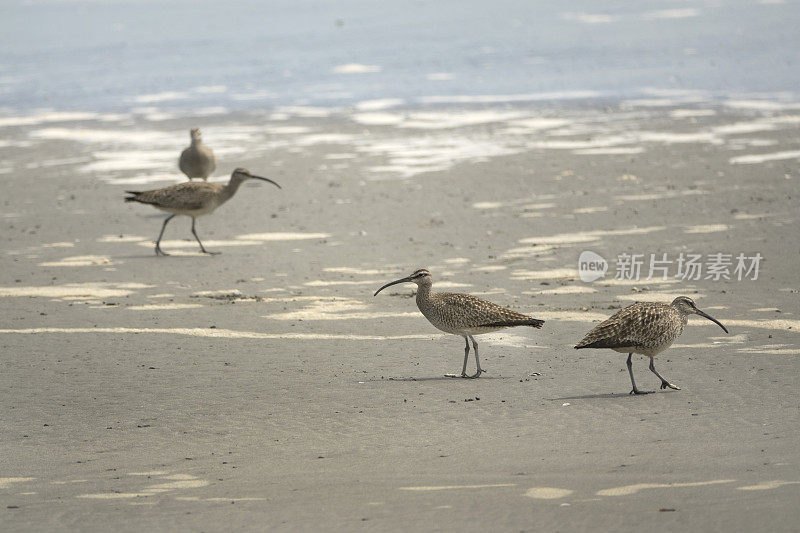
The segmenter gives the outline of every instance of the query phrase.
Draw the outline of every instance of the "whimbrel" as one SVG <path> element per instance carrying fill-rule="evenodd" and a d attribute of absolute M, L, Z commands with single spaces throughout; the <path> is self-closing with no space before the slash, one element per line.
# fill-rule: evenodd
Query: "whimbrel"
<path fill-rule="evenodd" d="M 206 181 L 208 176 L 212 174 L 216 168 L 216 160 L 213 151 L 202 142 L 202 135 L 198 128 L 190 129 L 190 134 L 191 142 L 190 146 L 183 150 L 179 159 L 179 168 L 190 180 L 194 178 L 201 178 Z"/>
<path fill-rule="evenodd" d="M 151 205 L 159 209 L 172 214 L 164 220 L 161 231 L 155 244 L 156 255 L 170 255 L 161 251 L 160 242 L 168 222 L 177 215 L 184 215 L 192 217 L 192 225 L 191 230 L 203 253 L 210 253 L 204 247 L 195 230 L 195 221 L 196 217 L 211 213 L 234 195 L 242 182 L 248 179 L 256 179 L 266 181 L 280 187 L 277 183 L 270 179 L 253 175 L 247 169 L 237 168 L 232 174 L 228 184 L 190 181 L 159 189 L 140 192 L 132 191 L 125 191 L 133 196 L 125 197 L 126 202 L 133 201 Z"/>
<path fill-rule="evenodd" d="M 637 388 L 633 375 L 631 358 L 633 353 L 645 355 L 650 358 L 649 368 L 661 381 L 661 389 L 669 388 L 680 391 L 680 388 L 664 379 L 654 368 L 654 356 L 668 348 L 683 331 L 690 314 L 696 314 L 717 323 L 727 334 L 728 330 L 720 322 L 697 308 L 693 300 L 685 296 L 679 296 L 673 300 L 671 304 L 644 302 L 638 302 L 622 309 L 592 329 L 575 348 L 608 348 L 621 353 L 628 353 L 627 365 L 632 385 L 631 394 L 646 394 L 654 391 L 642 391 Z"/>
<path fill-rule="evenodd" d="M 488 333 L 509 327 L 522 326 L 542 327 L 544 321 L 516 312 L 467 294 L 436 292 L 431 291 L 432 279 L 430 272 L 425 269 L 419 269 L 409 276 L 386 284 L 375 292 L 374 297 L 385 288 L 399 283 L 412 282 L 417 284 L 416 302 L 419 309 L 432 325 L 442 331 L 463 337 L 465 341 L 465 353 L 461 377 L 466 378 L 478 378 L 483 371 L 480 365 L 478 355 L 478 346 L 473 335 Z M 474 348 L 477 371 L 474 375 L 467 375 L 466 370 L 470 348 L 469 345 L 470 339 Z M 457 377 L 451 374 L 447 377 Z"/>

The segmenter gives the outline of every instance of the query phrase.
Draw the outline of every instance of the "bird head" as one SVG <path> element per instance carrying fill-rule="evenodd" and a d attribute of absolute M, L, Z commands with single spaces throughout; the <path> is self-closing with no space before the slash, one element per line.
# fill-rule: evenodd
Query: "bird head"
<path fill-rule="evenodd" d="M 234 182 L 240 183 L 248 179 L 255 179 L 265 181 L 271 183 L 280 189 L 281 187 L 280 185 L 271 179 L 255 175 L 253 175 L 249 170 L 240 167 L 234 170 L 231 176 L 231 181 Z"/>
<path fill-rule="evenodd" d="M 383 286 L 374 293 L 375 296 L 384 289 L 390 286 L 401 283 L 410 282 L 416 283 L 419 286 L 426 286 L 430 287 L 432 283 L 432 278 L 430 272 L 426 269 L 418 269 L 409 276 L 390 282 Z"/>
<path fill-rule="evenodd" d="M 671 305 L 683 315 L 695 314 L 705 318 L 717 324 L 727 333 L 729 332 L 724 325 L 720 323 L 720 322 L 704 312 L 698 309 L 695 303 L 691 298 L 684 296 L 679 296 L 672 301 Z"/>
<path fill-rule="evenodd" d="M 192 128 L 190 131 L 190 137 L 193 142 L 198 142 L 202 141 L 202 136 L 201 132 L 199 128 Z"/>

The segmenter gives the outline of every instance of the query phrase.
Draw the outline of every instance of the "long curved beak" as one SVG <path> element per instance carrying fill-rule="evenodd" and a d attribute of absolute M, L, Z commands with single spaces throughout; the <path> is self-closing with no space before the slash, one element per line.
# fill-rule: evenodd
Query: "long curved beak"
<path fill-rule="evenodd" d="M 249 176 L 254 179 L 256 179 L 268 182 L 273 184 L 280 189 L 282 189 L 280 185 L 274 181 L 268 178 L 253 175 Z"/>
<path fill-rule="evenodd" d="M 729 333 L 725 326 L 717 320 L 712 317 L 704 312 L 699 310 L 696 310 L 696 314 L 705 318 L 715 323 L 721 327 L 725 332 L 725 333 Z"/>
<path fill-rule="evenodd" d="M 406 282 L 410 282 L 412 278 L 408 277 L 404 277 L 406 278 L 399 279 L 386 284 L 380 288 L 375 292 L 373 296 L 375 296 L 384 289 L 390 286 Z"/>

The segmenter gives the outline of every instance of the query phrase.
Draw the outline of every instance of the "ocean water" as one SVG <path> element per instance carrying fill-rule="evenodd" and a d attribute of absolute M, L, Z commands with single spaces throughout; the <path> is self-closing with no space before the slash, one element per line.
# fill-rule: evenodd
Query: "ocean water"
<path fill-rule="evenodd" d="M 227 109 L 273 108 L 279 106 L 351 106 L 373 99 L 413 105 L 442 103 L 556 100 L 575 98 L 617 98 L 698 92 L 714 97 L 745 95 L 792 101 L 800 84 L 800 2 L 775 0 L 598 1 L 448 0 L 334 0 L 272 1 L 248 0 L 1 0 L 0 5 L 0 115 L 17 116 L 37 110 L 116 112 L 151 106 L 170 109 L 222 108 Z"/>

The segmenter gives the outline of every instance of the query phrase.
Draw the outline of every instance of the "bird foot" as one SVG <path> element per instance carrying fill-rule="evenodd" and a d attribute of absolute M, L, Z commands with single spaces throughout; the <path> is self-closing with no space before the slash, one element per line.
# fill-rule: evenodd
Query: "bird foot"
<path fill-rule="evenodd" d="M 160 248 L 156 248 L 156 255 L 159 256 L 159 255 L 164 256 L 169 256 L 170 254 L 163 252 Z"/>
<path fill-rule="evenodd" d="M 675 390 L 681 390 L 680 387 L 666 381 L 662 381 L 660 389 L 664 389 L 669 388 Z"/>
<path fill-rule="evenodd" d="M 650 394 L 654 392 L 655 391 L 642 391 L 637 389 L 633 389 L 629 394 L 634 395 L 632 394 L 639 395 Z"/>
<path fill-rule="evenodd" d="M 469 375 L 464 372 L 463 371 L 460 375 L 449 373 L 444 375 L 444 377 L 453 378 L 458 378 L 473 379 L 477 378 L 484 372 L 483 370 L 479 370 L 473 375 Z"/>
<path fill-rule="evenodd" d="M 218 255 L 222 253 L 220 252 L 210 252 L 204 249 L 202 249 L 201 252 L 208 255 Z"/>

